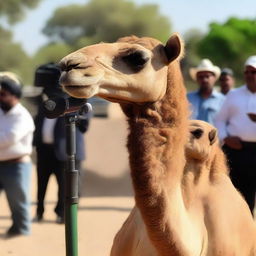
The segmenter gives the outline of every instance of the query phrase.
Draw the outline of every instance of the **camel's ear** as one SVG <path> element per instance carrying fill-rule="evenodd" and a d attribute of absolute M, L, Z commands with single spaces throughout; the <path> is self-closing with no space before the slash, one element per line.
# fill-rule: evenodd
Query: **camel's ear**
<path fill-rule="evenodd" d="M 181 55 L 183 50 L 183 45 L 179 36 L 177 35 L 179 34 L 175 34 L 171 36 L 167 42 L 164 48 L 165 49 L 165 53 L 169 62 L 173 61 L 175 59 Z"/>
<path fill-rule="evenodd" d="M 210 143 L 210 145 L 214 144 L 214 143 L 217 139 L 217 130 L 216 129 L 212 129 L 209 133 L 208 135 Z"/>

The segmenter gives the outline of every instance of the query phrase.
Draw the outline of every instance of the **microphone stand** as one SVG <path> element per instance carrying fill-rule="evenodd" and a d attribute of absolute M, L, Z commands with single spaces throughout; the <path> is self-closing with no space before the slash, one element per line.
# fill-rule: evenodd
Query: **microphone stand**
<path fill-rule="evenodd" d="M 66 252 L 66 256 L 77 256 L 78 254 L 77 213 L 78 197 L 78 179 L 79 174 L 75 167 L 76 143 L 76 122 L 80 119 L 84 118 L 82 115 L 91 111 L 92 111 L 92 106 L 83 99 L 77 99 L 70 97 L 71 98 L 58 97 L 60 98 L 50 99 L 44 102 L 43 109 L 46 117 L 51 118 L 55 118 L 64 115 L 65 119 L 66 137 L 66 148 L 67 160 L 65 174 L 65 230 Z"/>
<path fill-rule="evenodd" d="M 66 251 L 66 256 L 78 256 L 78 235 L 77 226 L 78 192 L 79 188 L 78 184 L 79 174 L 75 167 L 76 143 L 76 122 L 82 118 L 82 113 L 87 113 L 92 111 L 92 106 L 88 103 L 81 106 L 79 111 L 65 114 L 66 140 L 66 151 L 68 159 L 67 160 L 67 167 L 65 173 L 65 229 Z"/>
<path fill-rule="evenodd" d="M 65 114 L 66 140 L 66 151 L 68 159 L 67 162 L 67 167 L 65 173 L 65 229 L 66 251 L 66 256 L 78 256 L 78 243 L 77 220 L 77 216 L 78 194 L 78 178 L 79 174 L 75 167 L 76 142 L 76 128 L 75 124 L 78 119 L 78 116 L 76 112 L 72 113 Z"/>

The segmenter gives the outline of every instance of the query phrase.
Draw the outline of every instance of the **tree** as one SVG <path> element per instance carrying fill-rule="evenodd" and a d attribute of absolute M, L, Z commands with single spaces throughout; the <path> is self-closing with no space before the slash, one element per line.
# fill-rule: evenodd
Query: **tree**
<path fill-rule="evenodd" d="M 71 45 L 75 48 L 86 46 L 81 44 L 90 44 L 101 41 L 111 42 L 122 36 L 133 34 L 140 36 L 151 36 L 163 41 L 167 40 L 170 34 L 170 26 L 168 18 L 160 14 L 159 11 L 158 5 L 149 4 L 138 6 L 133 2 L 126 0 L 91 0 L 90 2 L 84 5 L 72 5 L 60 8 L 56 10 L 52 18 L 49 19 L 43 31 L 47 35 L 51 38 L 52 41 L 63 41 Z"/>
<path fill-rule="evenodd" d="M 255 55 L 256 35 L 256 19 L 251 20 L 249 19 L 240 19 L 232 17 L 227 20 L 224 24 L 214 23 L 210 24 L 210 30 L 208 34 L 199 42 L 198 47 L 198 53 L 201 58 L 206 57 L 210 58 L 213 62 L 221 67 L 232 67 L 239 78 L 242 78 L 243 65 L 248 56 Z"/>
<path fill-rule="evenodd" d="M 21 78 L 24 83 L 31 83 L 32 79 L 31 78 L 31 71 L 32 63 L 29 57 L 22 48 L 20 44 L 13 41 L 12 32 L 6 28 L 0 26 L 0 42 L 1 50 L 0 67 L 0 71 L 6 71 L 6 70 L 14 72 L 18 74 Z M 13 24 L 21 20 L 25 15 L 26 9 L 31 8 L 35 8 L 41 0 L 17 0 L 5 1 L 1 0 L 0 3 L 0 15 L 1 19 L 6 19 L 7 24 Z"/>
<path fill-rule="evenodd" d="M 34 57 L 34 64 L 37 66 L 45 63 L 52 62 L 56 63 L 59 62 L 62 57 L 66 55 L 72 51 L 69 45 L 61 43 L 51 43 L 47 45 L 40 48 L 37 52 Z"/>
<path fill-rule="evenodd" d="M 0 67 L 0 71 L 11 71 L 17 73 L 22 79 L 22 81 L 29 82 L 31 62 L 30 58 L 27 55 L 22 48 L 20 44 L 16 43 L 14 43 L 12 37 L 12 33 L 9 31 L 0 27 L 0 40 L 1 50 Z"/>
<path fill-rule="evenodd" d="M 204 35 L 200 30 L 196 29 L 190 29 L 190 30 L 186 32 L 184 36 L 185 44 L 185 55 L 181 62 L 182 71 L 186 81 L 186 86 L 188 90 L 192 90 L 197 88 L 197 84 L 193 81 L 191 79 L 189 73 L 189 68 L 193 67 L 198 65 L 200 58 L 197 52 L 197 46 L 204 36 Z"/>
<path fill-rule="evenodd" d="M 41 0 L 9 0 L 5 1 L 4 0 L 0 1 L 0 16 L 7 18 L 8 23 L 12 24 L 22 20 L 25 14 L 25 10 L 28 8 L 35 8 Z"/>

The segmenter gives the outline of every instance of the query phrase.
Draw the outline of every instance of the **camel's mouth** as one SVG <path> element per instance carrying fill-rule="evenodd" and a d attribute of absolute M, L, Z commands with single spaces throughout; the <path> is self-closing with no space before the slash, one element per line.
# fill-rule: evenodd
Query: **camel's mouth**
<path fill-rule="evenodd" d="M 95 95 L 98 89 L 97 88 L 99 87 L 92 85 L 74 85 L 70 84 L 72 85 L 62 85 L 64 91 L 68 93 L 70 95 L 77 98 L 89 98 Z"/>
<path fill-rule="evenodd" d="M 63 87 L 66 89 L 72 89 L 70 90 L 75 89 L 83 89 L 81 88 L 85 89 L 83 88 L 88 88 L 92 85 L 64 85 Z"/>
<path fill-rule="evenodd" d="M 90 90 L 90 87 L 92 86 L 88 85 L 64 85 L 63 88 L 65 91 L 71 94 L 74 93 L 78 94 L 79 93 L 83 93 L 83 95 L 86 91 Z"/>

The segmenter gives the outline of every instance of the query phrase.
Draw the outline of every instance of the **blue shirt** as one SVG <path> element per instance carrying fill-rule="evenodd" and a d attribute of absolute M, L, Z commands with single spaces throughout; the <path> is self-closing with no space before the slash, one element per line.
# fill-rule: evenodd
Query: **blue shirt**
<path fill-rule="evenodd" d="M 212 124 L 214 124 L 214 120 L 216 115 L 220 110 L 225 98 L 225 96 L 215 90 L 214 90 L 209 98 L 202 98 L 199 93 L 199 89 L 198 91 L 191 92 L 187 94 L 187 97 L 191 105 L 190 104 L 191 110 L 191 119 L 203 120 Z"/>

